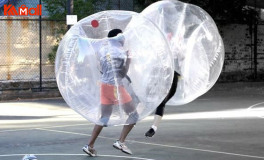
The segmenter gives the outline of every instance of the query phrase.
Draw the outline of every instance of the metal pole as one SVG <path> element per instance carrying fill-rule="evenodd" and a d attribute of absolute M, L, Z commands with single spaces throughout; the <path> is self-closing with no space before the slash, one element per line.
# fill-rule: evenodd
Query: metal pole
<path fill-rule="evenodd" d="M 254 26 L 253 18 L 253 14 L 251 11 L 250 16 L 251 16 L 250 19 L 249 29 L 250 35 L 250 42 L 251 42 L 250 46 L 251 52 L 250 56 L 251 66 L 250 71 L 251 69 L 251 75 L 253 75 L 253 63 L 254 65 L 253 60 L 254 49 L 254 45 L 253 38 L 254 40 L 253 29 L 253 24 Z"/>
<path fill-rule="evenodd" d="M 42 17 L 40 13 L 39 18 L 39 57 L 40 63 L 39 61 L 40 76 L 39 82 L 40 84 L 40 91 L 42 91 Z M 41 5 L 41 0 L 39 0 L 39 4 Z"/>
<path fill-rule="evenodd" d="M 258 64 L 257 59 L 257 44 L 258 46 L 257 37 L 258 27 L 257 20 L 254 25 L 254 78 L 256 81 L 257 77 L 257 62 Z"/>
<path fill-rule="evenodd" d="M 133 0 L 133 2 L 132 6 L 133 4 L 132 9 L 133 7 L 132 11 L 135 11 L 135 0 Z"/>
<path fill-rule="evenodd" d="M 257 39 L 258 25 L 258 20 L 255 14 L 254 19 L 254 78 L 256 81 L 257 77 L 257 62 L 258 64 L 257 59 L 257 42 L 258 44 Z M 256 10 L 256 0 L 255 1 L 255 12 Z"/>
<path fill-rule="evenodd" d="M 68 15 L 72 15 L 73 13 L 73 9 L 74 5 L 73 0 L 67 0 L 67 13 Z M 71 25 L 69 25 L 67 26 L 68 30 L 71 28 Z"/>

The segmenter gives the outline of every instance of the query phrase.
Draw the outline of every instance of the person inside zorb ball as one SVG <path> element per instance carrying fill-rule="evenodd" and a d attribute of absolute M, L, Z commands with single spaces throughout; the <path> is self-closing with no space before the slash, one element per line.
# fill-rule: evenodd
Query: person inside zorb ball
<path fill-rule="evenodd" d="M 64 99 L 71 108 L 87 119 L 95 124 L 92 136 L 88 143 L 82 150 L 91 156 L 95 156 L 96 153 L 93 147 L 95 140 L 104 126 L 121 125 L 125 125 L 118 141 L 114 143 L 115 148 L 119 149 L 126 153 L 131 154 L 131 151 L 123 144 L 126 137 L 136 122 L 144 118 L 153 112 L 158 104 L 165 98 L 172 83 L 174 66 L 171 52 L 165 38 L 162 33 L 151 21 L 137 13 L 126 11 L 102 11 L 87 17 L 81 20 L 70 29 L 63 38 L 59 46 L 56 57 L 55 68 L 56 78 L 59 89 Z"/>
<path fill-rule="evenodd" d="M 179 79 L 177 91 L 173 98 L 172 103 L 178 105 L 185 104 L 193 100 L 206 92 L 214 85 L 220 74 L 222 69 L 224 58 L 224 48 L 222 40 L 215 23 L 208 13 L 207 13 L 200 7 L 190 4 L 174 0 L 165 0 L 154 3 L 141 12 L 141 14 L 148 18 L 160 28 L 166 37 L 174 57 L 175 69 L 176 72 L 182 76 Z"/>
<path fill-rule="evenodd" d="M 142 11 L 141 15 L 142 15 L 149 19 L 160 28 L 168 42 L 173 55 L 175 70 L 173 83 L 168 95 L 164 100 L 157 108 L 153 124 L 145 135 L 150 138 L 154 135 L 158 125 L 163 115 L 165 104 L 167 103 L 174 105 L 182 105 L 190 102 L 208 91 L 216 82 L 221 72 L 224 60 L 224 48 L 222 39 L 214 22 L 210 15 L 201 8 L 194 5 L 174 0 L 164 0 L 152 4 Z"/>
<path fill-rule="evenodd" d="M 107 126 L 125 124 L 131 124 L 142 119 L 150 114 L 167 94 L 172 82 L 173 74 L 173 66 L 172 55 L 164 37 L 160 30 L 147 19 L 135 12 L 121 11 L 103 11 L 95 14 L 81 20 L 69 30 L 63 38 L 60 44 L 57 52 L 55 65 L 56 77 L 59 89 L 63 97 L 69 106 L 84 117 L 95 124 Z M 132 112 L 139 115 L 133 120 L 128 121 L 129 116 Z M 112 30 L 123 32 L 111 38 Z M 110 116 L 104 116 L 104 110 L 109 110 Z M 127 105 L 127 103 L 131 101 L 131 104 Z"/>

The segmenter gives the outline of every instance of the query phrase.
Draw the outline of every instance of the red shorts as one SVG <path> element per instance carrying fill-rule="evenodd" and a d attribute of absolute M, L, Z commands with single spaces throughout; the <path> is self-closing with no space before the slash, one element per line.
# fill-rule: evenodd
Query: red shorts
<path fill-rule="evenodd" d="M 133 100 L 132 99 L 128 92 L 126 90 L 123 86 L 118 86 L 102 83 L 101 84 L 101 96 L 100 98 L 101 104 L 105 105 L 120 104 L 124 104 L 129 102 Z"/>

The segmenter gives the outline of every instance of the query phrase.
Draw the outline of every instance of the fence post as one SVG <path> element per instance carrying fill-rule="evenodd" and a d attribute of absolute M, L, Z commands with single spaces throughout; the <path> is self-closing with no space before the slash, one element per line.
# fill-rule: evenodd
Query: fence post
<path fill-rule="evenodd" d="M 258 76 L 257 69 L 258 65 L 256 64 L 258 64 L 257 57 L 258 52 L 257 54 L 258 41 L 257 40 L 258 36 L 258 32 L 257 34 L 258 30 L 258 24 L 257 20 L 255 20 L 254 25 L 254 78 L 256 81 Z"/>
<path fill-rule="evenodd" d="M 73 0 L 67 0 L 67 13 L 68 15 L 72 15 L 73 13 L 73 4 L 74 6 Z M 71 27 L 71 25 L 67 25 L 68 31 Z"/>
<path fill-rule="evenodd" d="M 39 83 L 40 91 L 42 91 L 42 17 L 40 13 L 39 18 L 39 61 L 40 59 L 39 66 L 40 72 Z M 39 0 L 39 4 L 41 5 L 41 0 Z"/>
<path fill-rule="evenodd" d="M 258 40 L 257 42 L 258 32 L 257 34 L 258 30 L 258 19 L 256 15 L 254 17 L 254 79 L 257 80 L 257 62 L 258 64 L 257 59 L 257 48 L 258 44 L 257 46 Z M 256 12 L 256 6 L 257 8 L 256 4 L 256 0 L 254 0 L 254 8 Z"/>

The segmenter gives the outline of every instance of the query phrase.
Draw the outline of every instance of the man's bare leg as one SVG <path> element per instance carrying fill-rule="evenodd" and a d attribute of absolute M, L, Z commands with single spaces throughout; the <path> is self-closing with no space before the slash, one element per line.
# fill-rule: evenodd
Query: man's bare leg
<path fill-rule="evenodd" d="M 126 146 L 124 142 L 125 142 L 127 136 L 130 132 L 134 126 L 136 124 L 132 124 L 128 125 L 124 125 L 124 126 L 120 135 L 119 141 L 118 139 L 113 145 L 114 148 L 119 149 L 123 152 L 127 154 L 132 154 L 132 151 Z"/>
<path fill-rule="evenodd" d="M 120 135 L 119 141 L 122 143 L 124 143 L 125 140 L 127 136 L 134 126 L 136 124 L 131 124 L 129 125 L 124 125 L 124 126 Z"/>
<path fill-rule="evenodd" d="M 89 141 L 88 145 L 93 148 L 94 146 L 94 144 L 98 136 L 102 130 L 103 128 L 103 126 L 97 125 L 95 125 L 91 136 Z"/>

